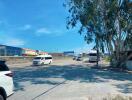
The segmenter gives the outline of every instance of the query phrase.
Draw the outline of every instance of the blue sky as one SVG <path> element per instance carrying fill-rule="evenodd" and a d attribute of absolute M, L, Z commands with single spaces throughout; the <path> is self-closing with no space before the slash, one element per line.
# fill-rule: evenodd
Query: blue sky
<path fill-rule="evenodd" d="M 0 0 L 0 35 L 1 39 L 0 40 L 0 44 L 4 44 L 13 46 L 17 46 L 21 47 L 34 49 L 38 50 L 42 50 L 50 52 L 60 52 L 70 50 L 80 50 L 84 49 L 86 50 L 92 48 L 93 44 L 87 45 L 84 40 L 82 36 L 81 37 L 76 28 L 68 30 L 66 28 L 66 17 L 68 16 L 68 12 L 66 10 L 63 6 L 64 0 L 53 0 L 49 2 L 49 0 Z"/>

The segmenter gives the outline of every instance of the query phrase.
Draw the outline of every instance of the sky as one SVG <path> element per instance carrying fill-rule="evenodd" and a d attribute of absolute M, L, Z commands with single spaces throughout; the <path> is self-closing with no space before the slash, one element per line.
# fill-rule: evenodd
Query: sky
<path fill-rule="evenodd" d="M 87 45 L 83 37 L 78 32 L 78 28 L 76 28 L 68 30 L 66 28 L 66 17 L 68 16 L 68 12 L 65 7 L 63 7 L 64 0 L 51 0 L 49 3 L 49 0 L 0 0 L 0 44 L 4 44 L 5 45 L 21 47 L 25 48 L 29 48 L 37 50 L 41 50 L 49 52 L 60 52 L 73 50 L 78 51 L 86 51 L 92 48 L 94 44 Z"/>

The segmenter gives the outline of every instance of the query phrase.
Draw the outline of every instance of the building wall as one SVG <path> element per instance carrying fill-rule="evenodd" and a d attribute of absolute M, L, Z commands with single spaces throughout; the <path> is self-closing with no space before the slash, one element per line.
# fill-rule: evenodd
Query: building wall
<path fill-rule="evenodd" d="M 5 53 L 6 47 L 2 45 L 0 45 L 0 56 L 5 56 Z"/>
<path fill-rule="evenodd" d="M 22 51 L 22 55 L 25 56 L 34 56 L 38 55 L 36 51 L 37 50 L 26 49 L 28 48 L 23 48 Z"/>
<path fill-rule="evenodd" d="M 43 51 L 37 50 L 36 51 L 38 55 L 45 55 L 49 53 Z"/>
<path fill-rule="evenodd" d="M 24 48 L 22 50 L 22 55 L 25 56 L 31 56 L 44 55 L 49 53 L 46 52 L 35 50 Z"/>
<path fill-rule="evenodd" d="M 126 65 L 129 70 L 132 70 L 132 61 L 130 60 L 126 62 Z"/>
<path fill-rule="evenodd" d="M 126 63 L 127 68 L 130 70 L 132 70 L 132 50 L 128 50 L 130 51 L 126 51 L 128 52 L 127 55 L 129 59 L 128 60 Z"/>
<path fill-rule="evenodd" d="M 21 56 L 22 54 L 22 49 L 17 47 L 8 46 L 2 45 L 0 45 L 0 56 Z"/>
<path fill-rule="evenodd" d="M 41 51 L 37 52 L 39 51 L 35 50 L 24 48 L 15 47 L 3 45 L 0 45 L 0 56 L 34 56 L 41 55 L 48 54 L 48 53 Z"/>
<path fill-rule="evenodd" d="M 15 47 L 11 47 L 7 46 L 6 49 L 6 55 L 9 56 L 21 56 L 22 54 L 22 49 L 20 48 Z"/>

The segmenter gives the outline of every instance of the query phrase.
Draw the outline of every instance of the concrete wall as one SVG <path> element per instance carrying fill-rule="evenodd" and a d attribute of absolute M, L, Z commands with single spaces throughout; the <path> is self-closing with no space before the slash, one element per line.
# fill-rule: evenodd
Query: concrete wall
<path fill-rule="evenodd" d="M 8 64 L 12 64 L 23 63 L 33 62 L 32 61 L 34 57 L 30 57 L 29 55 L 29 57 L 25 57 L 21 56 L 20 57 L 8 56 L 0 56 L 0 60 L 6 60 L 7 65 Z M 64 59 L 71 59 L 71 57 L 59 56 L 53 56 L 53 60 Z"/>
<path fill-rule="evenodd" d="M 131 61 L 127 61 L 126 65 L 129 70 L 132 70 L 132 61 L 130 60 Z"/>
<path fill-rule="evenodd" d="M 9 56 L 2 56 L 1 55 L 0 60 L 6 60 L 6 63 L 11 64 L 9 63 L 14 63 L 12 64 L 17 63 L 24 63 L 31 62 L 34 57 L 15 57 L 11 56 L 13 57 Z"/>

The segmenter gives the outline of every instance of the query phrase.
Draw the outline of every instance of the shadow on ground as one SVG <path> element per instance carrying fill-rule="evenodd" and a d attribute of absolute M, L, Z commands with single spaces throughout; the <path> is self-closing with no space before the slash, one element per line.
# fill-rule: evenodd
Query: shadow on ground
<path fill-rule="evenodd" d="M 21 90 L 25 91 L 24 90 L 24 86 L 19 83 L 26 82 L 31 82 L 31 84 L 43 84 L 56 85 L 61 83 L 56 81 L 51 80 L 47 80 L 47 78 L 63 78 L 65 80 L 70 80 L 74 81 L 87 82 L 87 83 L 92 82 L 98 83 L 103 82 L 108 82 L 109 80 L 110 79 L 120 81 L 129 81 L 129 83 L 127 84 L 117 84 L 116 87 L 123 93 L 132 93 L 132 74 L 120 72 L 114 72 L 109 70 L 95 69 L 91 69 L 91 68 L 87 66 L 76 65 L 72 65 L 60 66 L 52 65 L 49 67 L 45 67 L 41 66 L 37 67 L 31 67 L 14 69 L 14 82 L 16 90 L 16 91 Z"/>

